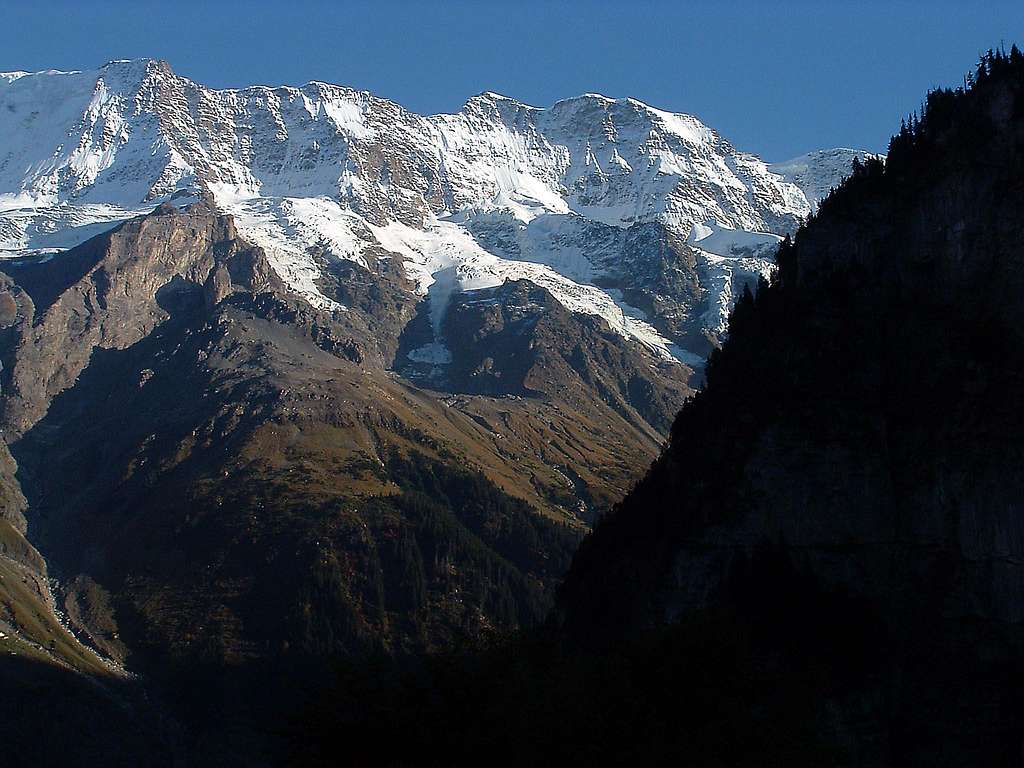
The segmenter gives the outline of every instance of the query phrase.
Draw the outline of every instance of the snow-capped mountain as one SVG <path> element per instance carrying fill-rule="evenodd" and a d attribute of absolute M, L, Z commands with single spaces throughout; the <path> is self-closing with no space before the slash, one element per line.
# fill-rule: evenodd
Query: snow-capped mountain
<path fill-rule="evenodd" d="M 94 71 L 0 74 L 0 252 L 64 249 L 160 202 L 204 199 L 234 216 L 242 234 L 262 247 L 283 281 L 320 309 L 347 310 L 325 285 L 325 267 L 345 261 L 365 268 L 382 255 L 397 255 L 419 292 L 429 292 L 434 340 L 409 357 L 446 363 L 441 324 L 451 294 L 525 278 L 547 289 L 569 310 L 602 316 L 614 330 L 664 355 L 696 363 L 721 334 L 737 285 L 769 270 L 771 245 L 811 213 L 824 187 L 840 180 L 853 156 L 850 150 L 834 150 L 775 167 L 741 151 L 693 116 L 665 112 L 637 101 L 586 94 L 542 110 L 490 92 L 473 97 L 455 114 L 421 116 L 367 92 L 319 82 L 293 87 L 213 90 L 177 75 L 162 60 L 113 61 Z"/>
<path fill-rule="evenodd" d="M 884 159 L 884 155 L 848 148 L 835 148 L 814 151 L 783 162 L 774 163 L 769 166 L 771 171 L 780 175 L 787 181 L 799 186 L 814 209 L 834 189 L 838 187 L 848 174 L 854 160 L 863 161 L 872 157 Z"/>

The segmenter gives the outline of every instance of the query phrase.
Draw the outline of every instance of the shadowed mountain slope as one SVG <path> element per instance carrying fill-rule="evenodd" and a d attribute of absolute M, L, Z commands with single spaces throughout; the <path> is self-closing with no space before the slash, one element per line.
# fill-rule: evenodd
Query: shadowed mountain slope
<path fill-rule="evenodd" d="M 797 639 L 834 624 L 841 643 L 813 651 L 827 668 L 869 659 L 860 679 L 845 687 L 822 690 L 822 700 L 837 713 L 832 724 L 864 760 L 909 764 L 1000 764 L 1020 755 L 1024 711 L 1016 691 L 1024 676 L 1024 332 L 1024 57 L 1015 51 L 985 59 L 972 89 L 930 93 L 924 115 L 894 138 L 886 164 L 870 160 L 821 205 L 819 214 L 778 252 L 779 275 L 735 307 L 728 343 L 709 360 L 706 388 L 684 407 L 672 429 L 670 445 L 635 491 L 583 542 L 561 593 L 560 605 L 571 634 L 587 642 L 607 642 L 728 605 L 771 622 L 773 613 Z M 821 611 L 813 593 L 862 606 L 839 616 Z"/>

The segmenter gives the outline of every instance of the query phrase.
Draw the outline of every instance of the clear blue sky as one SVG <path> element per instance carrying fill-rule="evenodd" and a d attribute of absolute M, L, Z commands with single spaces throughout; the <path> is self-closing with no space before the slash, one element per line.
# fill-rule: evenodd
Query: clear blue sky
<path fill-rule="evenodd" d="M 90 0 L 19 3 L 4 0 L 0 16 L 0 69 L 86 69 L 113 58 L 157 57 L 167 59 L 177 72 L 214 87 L 254 84 L 301 84 L 314 78 L 364 88 L 423 113 L 454 111 L 472 94 L 491 89 L 539 106 L 591 90 L 615 97 L 632 96 L 659 107 L 695 114 L 740 146 L 776 161 L 815 148 L 841 145 L 881 150 L 902 116 L 917 106 L 928 87 L 957 84 L 983 48 L 1024 40 L 1024 2 L 899 2 L 780 2 L 560 1 L 332 2 L 293 0 L 117 2 L 113 0 Z"/>

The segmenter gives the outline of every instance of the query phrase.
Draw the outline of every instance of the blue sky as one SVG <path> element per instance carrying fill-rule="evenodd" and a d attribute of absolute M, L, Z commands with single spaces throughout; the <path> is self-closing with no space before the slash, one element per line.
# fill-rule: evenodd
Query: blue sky
<path fill-rule="evenodd" d="M 838 145 L 882 149 L 902 116 L 917 106 L 928 87 L 957 84 L 983 48 L 1024 39 L 1024 2 L 827 2 L 697 2 L 646 0 L 627 2 L 519 0 L 515 2 L 306 2 L 302 0 L 223 2 L 79 0 L 13 4 L 8 0 L 0 12 L 0 70 L 86 69 L 113 58 L 157 57 L 169 60 L 176 71 L 216 88 L 262 84 L 300 84 L 315 78 L 367 89 L 423 113 L 454 111 L 472 94 L 491 89 L 539 106 L 590 90 L 615 97 L 632 96 L 662 108 L 695 114 L 743 148 L 777 161 L 814 148 Z"/>

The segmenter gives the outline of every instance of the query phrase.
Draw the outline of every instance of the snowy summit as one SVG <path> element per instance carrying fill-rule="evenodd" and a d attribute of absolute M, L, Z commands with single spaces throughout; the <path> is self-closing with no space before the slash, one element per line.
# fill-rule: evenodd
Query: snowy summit
<path fill-rule="evenodd" d="M 93 71 L 0 74 L 0 254 L 62 250 L 164 201 L 180 204 L 202 199 L 235 216 L 240 232 L 262 247 L 286 284 L 322 309 L 346 309 L 319 289 L 324 259 L 365 265 L 367 249 L 397 255 L 421 291 L 430 292 L 435 330 L 451 293 L 492 286 L 525 277 L 546 288 L 570 310 L 602 316 L 612 328 L 665 356 L 697 361 L 721 331 L 738 285 L 770 270 L 772 244 L 810 215 L 822 195 L 846 174 L 855 150 L 829 150 L 772 166 L 742 151 L 691 115 L 666 112 L 637 101 L 586 94 L 540 109 L 488 91 L 472 98 L 455 114 L 423 116 L 367 92 L 327 83 L 215 91 L 178 75 L 163 60 L 114 60 Z M 688 271 L 690 298 L 658 313 L 674 269 Z M 444 362 L 443 338 L 418 354 Z"/>

